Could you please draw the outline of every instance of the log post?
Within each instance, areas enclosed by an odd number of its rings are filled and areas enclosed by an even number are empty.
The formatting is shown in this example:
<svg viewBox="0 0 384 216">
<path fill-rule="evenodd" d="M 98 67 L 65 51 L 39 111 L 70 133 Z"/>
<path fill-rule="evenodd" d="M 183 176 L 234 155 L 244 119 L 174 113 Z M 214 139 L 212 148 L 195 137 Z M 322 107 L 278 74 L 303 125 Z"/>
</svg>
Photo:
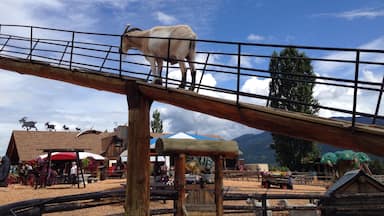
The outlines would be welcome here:
<svg viewBox="0 0 384 216">
<path fill-rule="evenodd" d="M 150 147 L 149 143 L 150 137 L 149 114 L 152 101 L 140 94 L 140 93 L 136 88 L 135 91 L 131 91 L 129 96 L 127 96 L 129 111 L 128 138 L 128 160 L 127 169 L 128 167 L 127 183 L 125 205 L 125 216 L 149 216 L 150 192 L 149 184 L 150 168 L 150 160 L 149 155 Z"/>
<path fill-rule="evenodd" d="M 174 206 L 176 210 L 176 216 L 182 216 L 184 215 L 183 211 L 183 207 L 185 204 L 185 164 L 186 158 L 185 154 L 176 154 L 175 167 L 175 188 L 178 192 L 178 197 L 176 201 L 174 202 Z"/>
<path fill-rule="evenodd" d="M 223 211 L 223 169 L 223 156 L 220 155 L 215 157 L 215 195 L 216 211 L 216 215 L 219 216 L 223 216 L 224 212 Z"/>
</svg>

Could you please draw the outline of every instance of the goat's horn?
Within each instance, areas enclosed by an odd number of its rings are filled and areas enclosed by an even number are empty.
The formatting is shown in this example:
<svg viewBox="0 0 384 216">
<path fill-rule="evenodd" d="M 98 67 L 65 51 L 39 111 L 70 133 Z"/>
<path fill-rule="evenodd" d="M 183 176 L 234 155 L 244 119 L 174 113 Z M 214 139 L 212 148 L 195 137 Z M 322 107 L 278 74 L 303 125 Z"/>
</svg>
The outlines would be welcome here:
<svg viewBox="0 0 384 216">
<path fill-rule="evenodd" d="M 125 34 L 127 32 L 130 26 L 130 24 L 127 24 L 125 29 L 124 32 Z"/>
</svg>

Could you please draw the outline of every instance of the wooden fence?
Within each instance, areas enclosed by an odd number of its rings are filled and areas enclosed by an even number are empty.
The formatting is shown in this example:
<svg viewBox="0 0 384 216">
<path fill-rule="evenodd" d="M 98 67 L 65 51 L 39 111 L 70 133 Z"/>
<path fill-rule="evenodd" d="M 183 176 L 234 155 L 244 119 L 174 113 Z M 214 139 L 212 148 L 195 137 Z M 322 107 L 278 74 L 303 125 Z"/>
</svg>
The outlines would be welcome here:
<svg viewBox="0 0 384 216">
<path fill-rule="evenodd" d="M 97 207 L 102 205 L 123 204 L 125 195 L 125 189 L 89 193 L 74 195 L 69 195 L 60 197 L 39 199 L 29 200 L 0 206 L 0 215 L 5 216 L 38 215 L 48 213 L 70 211 L 78 209 Z M 267 215 L 273 211 L 318 211 L 317 205 L 303 206 L 281 205 L 270 204 L 269 200 L 281 200 L 297 199 L 312 200 L 318 200 L 323 196 L 319 195 L 285 194 L 253 194 L 231 193 L 224 193 L 224 214 L 227 215 L 255 215 Z M 175 201 L 177 198 L 177 192 L 169 187 L 161 190 L 151 190 L 151 200 L 166 200 Z M 153 215 L 174 214 L 176 210 L 172 209 L 152 209 L 149 214 Z"/>
</svg>

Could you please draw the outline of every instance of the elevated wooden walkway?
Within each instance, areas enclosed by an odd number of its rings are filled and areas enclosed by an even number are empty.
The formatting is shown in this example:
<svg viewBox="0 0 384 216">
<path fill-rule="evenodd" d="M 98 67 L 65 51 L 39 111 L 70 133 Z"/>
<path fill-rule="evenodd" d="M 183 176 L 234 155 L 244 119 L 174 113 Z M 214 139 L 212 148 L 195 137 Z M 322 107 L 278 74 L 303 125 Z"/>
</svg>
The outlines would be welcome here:
<svg viewBox="0 0 384 216">
<path fill-rule="evenodd" d="M 152 100 L 207 114 L 213 116 L 233 121 L 255 128 L 272 132 L 325 143 L 339 147 L 352 149 L 382 156 L 384 155 L 384 128 L 376 126 L 357 124 L 353 128 L 350 122 L 329 119 L 298 113 L 283 111 L 267 107 L 221 99 L 202 95 L 189 91 L 179 89 L 167 88 L 161 86 L 148 83 L 144 80 L 108 73 L 90 70 L 67 69 L 69 68 L 53 66 L 45 62 L 0 56 L 0 68 L 6 70 L 65 82 L 100 90 L 126 95 L 130 96 L 138 91 L 146 97 Z"/>
</svg>

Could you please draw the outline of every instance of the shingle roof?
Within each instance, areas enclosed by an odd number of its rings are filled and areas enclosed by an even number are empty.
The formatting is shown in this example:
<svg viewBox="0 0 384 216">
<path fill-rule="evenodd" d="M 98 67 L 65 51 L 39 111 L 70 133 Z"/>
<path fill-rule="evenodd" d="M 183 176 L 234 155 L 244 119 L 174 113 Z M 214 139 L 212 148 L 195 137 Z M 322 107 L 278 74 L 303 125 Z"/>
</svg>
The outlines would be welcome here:
<svg viewBox="0 0 384 216">
<path fill-rule="evenodd" d="M 76 138 L 78 132 L 56 131 L 58 132 L 44 131 L 28 131 L 14 130 L 12 134 L 9 144 L 8 143 L 7 156 L 11 159 L 13 163 L 20 161 L 29 161 L 34 159 L 43 153 L 43 149 L 84 149 L 89 152 L 99 154 L 101 154 L 106 151 L 112 139 L 116 134 L 116 132 L 105 132 L 98 134 L 86 134 Z M 163 133 L 150 133 L 151 138 L 156 138 L 166 135 Z M 120 152 L 116 155 L 119 156 Z M 104 141 L 104 147 L 103 144 L 103 139 Z"/>
<path fill-rule="evenodd" d="M 374 184 L 379 191 L 380 189 L 380 192 L 384 190 L 384 185 L 372 177 L 368 175 L 362 170 L 353 170 L 346 173 L 332 185 L 328 189 L 325 194 L 327 196 L 331 196 L 337 192 L 337 191 L 342 189 L 344 187 L 351 182 L 355 181 L 358 177 L 363 176 L 367 179 L 372 180 L 370 181 L 365 183 L 366 185 L 369 184 Z"/>
<path fill-rule="evenodd" d="M 80 137 L 75 137 L 79 132 L 68 132 L 32 131 L 13 131 L 11 139 L 8 147 L 7 154 L 14 154 L 14 152 L 8 152 L 11 151 L 17 151 L 18 156 L 20 161 L 28 161 L 34 159 L 41 154 L 43 149 L 75 148 L 80 149 L 84 149 L 89 152 L 100 154 L 102 151 L 101 139 L 112 134 L 107 132 L 101 133 L 97 135 L 95 134 L 87 134 Z M 10 150 L 12 145 L 14 145 L 13 150 Z"/>
</svg>

